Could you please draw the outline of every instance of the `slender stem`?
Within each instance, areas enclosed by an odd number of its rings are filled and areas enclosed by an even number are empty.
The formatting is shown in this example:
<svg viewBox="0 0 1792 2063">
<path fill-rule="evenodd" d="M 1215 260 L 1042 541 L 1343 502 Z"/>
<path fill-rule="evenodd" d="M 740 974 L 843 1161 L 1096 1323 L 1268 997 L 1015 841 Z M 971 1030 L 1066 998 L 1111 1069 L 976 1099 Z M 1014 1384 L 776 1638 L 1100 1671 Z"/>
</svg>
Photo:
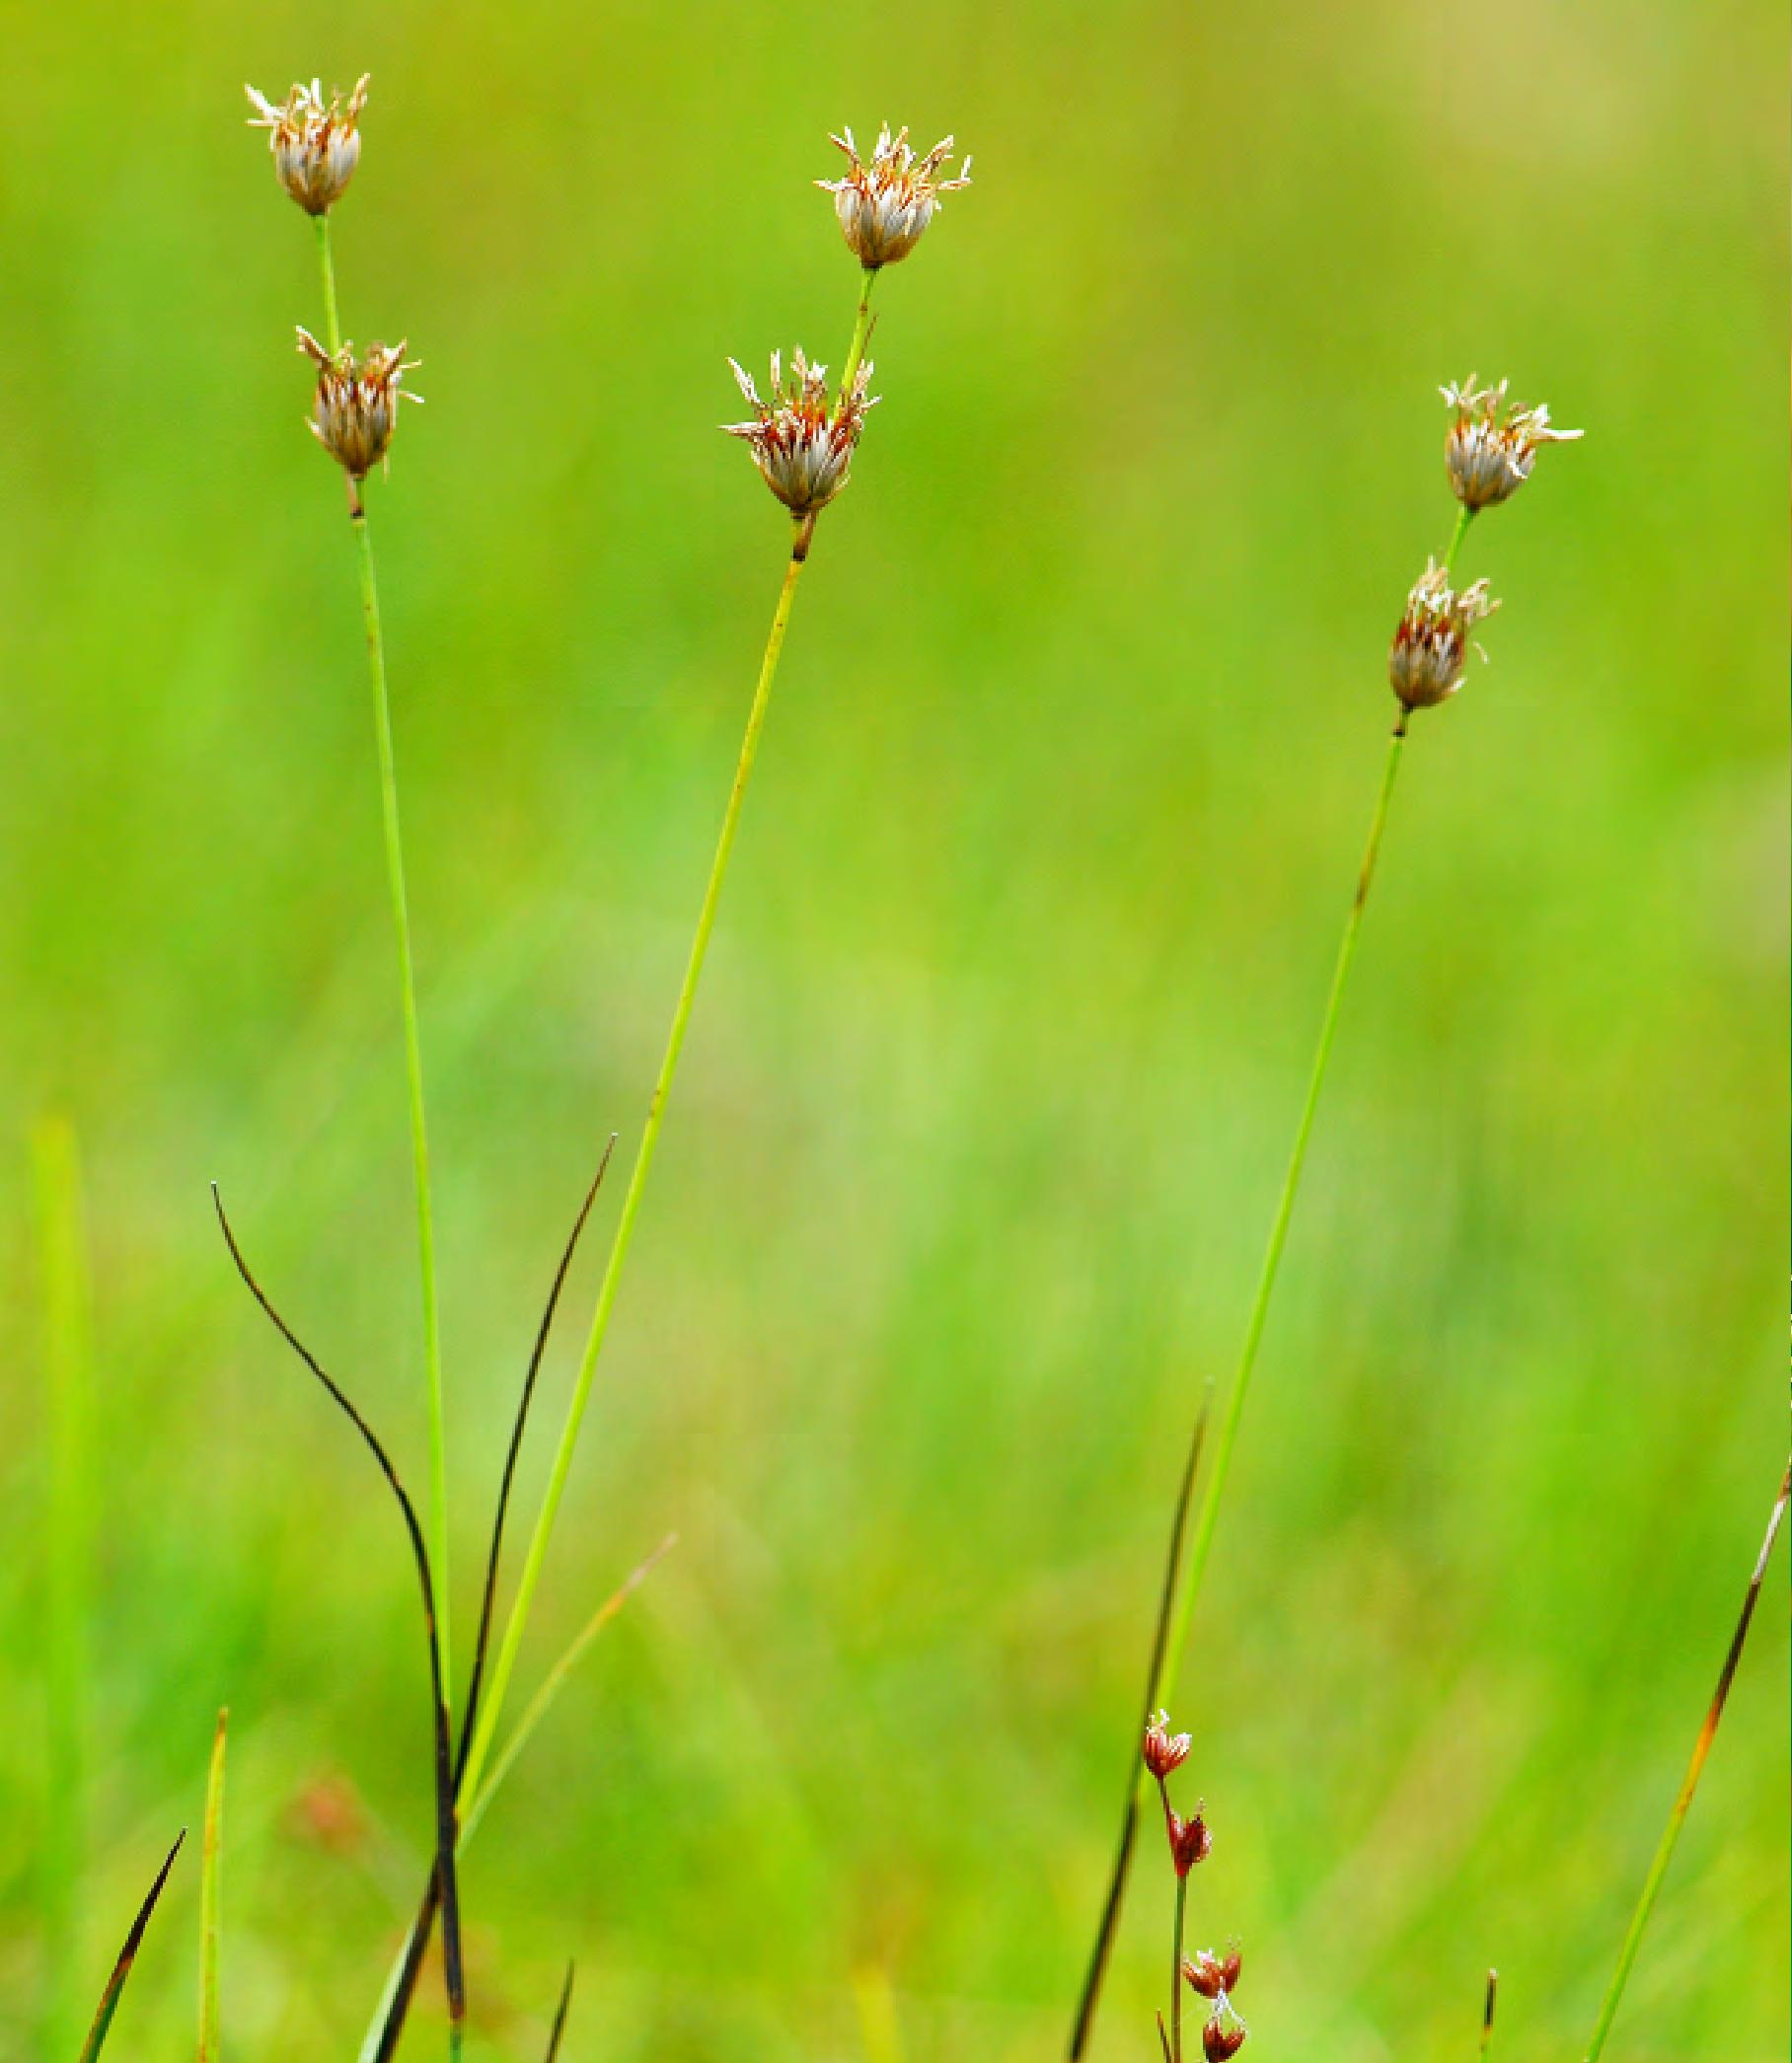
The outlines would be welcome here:
<svg viewBox="0 0 1792 2063">
<path fill-rule="evenodd" d="M 1444 558 L 1444 570 L 1448 578 L 1453 572 L 1456 559 L 1473 518 L 1475 511 L 1465 505 L 1459 505 L 1451 540 Z"/>
<path fill-rule="evenodd" d="M 858 305 L 854 331 L 841 380 L 840 394 L 843 405 L 850 395 L 863 357 L 871 327 L 870 304 L 874 284 L 878 275 L 877 268 L 863 270 L 861 291 Z"/>
<path fill-rule="evenodd" d="M 462 1797 L 476 1799 L 566 1480 L 661 1129 L 714 923 L 799 579 L 807 557 L 814 518 L 796 522 L 790 553 L 769 632 L 735 773 L 659 1071 L 622 1208 L 568 1409 L 462 1780 Z"/>
<path fill-rule="evenodd" d="M 1292 1216 L 1401 758 L 1409 714 L 1402 708 L 1393 726 L 1351 908 L 1343 931 L 1307 1092 L 1251 1307 L 1243 1345 L 1221 1420 L 1213 1464 L 1200 1505 L 1192 1544 L 1178 1584 L 1187 1528 L 1188 1491 L 1208 1409 L 1205 1397 L 1171 1533 L 1166 1565 L 1166 1588 L 1154 1638 L 1154 1662 L 1146 1709 L 1165 1706 L 1177 1677 L 1213 1538 L 1223 1494 Z M 1105 1962 L 1118 1925 L 1132 1844 L 1124 1826 L 1067 2053 L 1071 2063 L 1081 2063 L 1091 2033 Z M 1138 1765 L 1128 1817 L 1132 1817 L 1143 1791 L 1146 1772 Z M 1171 1632 L 1164 1638 L 1166 1613 Z"/>
<path fill-rule="evenodd" d="M 429 1447 L 429 1533 L 432 1563 L 438 1571 L 437 1635 L 444 1685 L 450 1681 L 446 1439 L 430 1176 L 419 1033 L 391 718 L 374 560 L 365 512 L 357 497 L 353 518 L 372 693 L 388 883 L 398 957 L 413 1172 L 426 1372 Z"/>
<path fill-rule="evenodd" d="M 1770 1555 L 1792 1493 L 1792 1469 L 1790 1465 L 1777 1495 L 1732 1640 L 1683 1778 L 1645 1879 L 1643 1888 L 1622 1944 L 1615 1969 L 1604 1998 L 1591 2040 L 1585 2052 L 1585 2063 L 1596 2063 L 1603 2050 L 1639 1951 L 1642 1938 L 1714 1739 L 1747 1638 Z"/>
<path fill-rule="evenodd" d="M 1178 1875 L 1175 1897 L 1172 1946 L 1170 2034 L 1172 2063 L 1182 2063 L 1183 1959 L 1186 1904 L 1188 1880 L 1186 1876 Z"/>
<path fill-rule="evenodd" d="M 327 341 L 332 354 L 340 349 L 341 335 L 328 212 L 313 217 L 317 234 L 326 315 Z"/>
<path fill-rule="evenodd" d="M 1480 2040 L 1478 2052 L 1480 2063 L 1484 2063 L 1489 2050 L 1497 2001 L 1498 1975 L 1497 1969 L 1489 1968 L 1484 1997 L 1484 2007 Z"/>
<path fill-rule="evenodd" d="M 398 955 L 415 1202 L 429 1438 L 429 1543 L 438 1588 L 436 1632 L 443 1685 L 450 1683 L 450 1601 L 446 1437 L 433 1217 L 422 1068 L 388 685 L 372 547 L 359 482 L 347 480 L 351 522 L 356 535 L 359 581 L 368 657 L 381 789 L 382 822 L 389 892 Z M 315 217 L 329 345 L 333 354 L 340 348 L 341 336 L 328 213 Z"/>
</svg>

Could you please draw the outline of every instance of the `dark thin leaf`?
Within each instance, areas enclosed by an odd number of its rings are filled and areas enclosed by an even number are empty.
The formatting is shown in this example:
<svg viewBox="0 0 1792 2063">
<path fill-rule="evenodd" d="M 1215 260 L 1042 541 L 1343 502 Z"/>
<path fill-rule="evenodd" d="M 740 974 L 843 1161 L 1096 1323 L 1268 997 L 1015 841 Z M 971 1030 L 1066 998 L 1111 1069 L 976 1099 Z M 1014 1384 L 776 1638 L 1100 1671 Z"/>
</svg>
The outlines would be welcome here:
<svg viewBox="0 0 1792 2063">
<path fill-rule="evenodd" d="M 350 1399 L 279 1314 L 250 1269 L 236 1239 L 214 1182 L 213 1197 L 219 1223 L 237 1270 L 265 1315 L 357 1430 L 400 1505 L 418 1575 L 429 1655 L 436 1808 L 436 1856 L 434 1872 L 440 1882 L 443 1914 L 445 1979 L 452 2038 L 456 2043 L 466 2011 L 457 1879 L 455 1867 L 456 1824 L 449 1729 L 436 1631 L 435 1594 L 426 1545 L 415 1510 L 382 1442 Z"/>
<path fill-rule="evenodd" d="M 554 2021 L 544 2063 L 556 2063 L 559 2054 L 567 2018 L 574 1976 L 574 1966 L 570 1961 L 567 1967 Z"/>
<path fill-rule="evenodd" d="M 146 1929 L 176 1858 L 185 1840 L 184 1828 L 172 1846 L 136 1914 L 104 1991 L 93 2023 L 80 2054 L 80 2063 L 94 2063 L 102 2049 Z"/>
</svg>

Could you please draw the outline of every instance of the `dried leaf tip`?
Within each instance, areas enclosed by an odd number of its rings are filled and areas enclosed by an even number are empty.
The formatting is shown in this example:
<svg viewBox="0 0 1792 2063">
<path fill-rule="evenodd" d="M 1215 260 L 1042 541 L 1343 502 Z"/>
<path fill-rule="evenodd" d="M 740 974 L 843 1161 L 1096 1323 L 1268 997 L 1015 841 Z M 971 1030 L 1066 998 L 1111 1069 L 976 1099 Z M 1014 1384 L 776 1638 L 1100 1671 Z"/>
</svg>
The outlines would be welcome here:
<svg viewBox="0 0 1792 2063">
<path fill-rule="evenodd" d="M 1453 490 L 1461 504 L 1472 513 L 1507 500 L 1531 477 L 1536 452 L 1543 444 L 1578 440 L 1585 432 L 1554 428 L 1546 404 L 1529 407 L 1507 405 L 1509 383 L 1503 380 L 1494 388 L 1478 389 L 1472 372 L 1464 383 L 1443 386 L 1439 393 L 1455 414 L 1446 438 L 1446 460 Z"/>
<path fill-rule="evenodd" d="M 344 470 L 351 482 L 358 482 L 387 457 L 396 426 L 400 399 L 421 403 L 421 397 L 401 389 L 402 377 L 420 362 L 405 359 L 406 342 L 390 346 L 373 342 L 357 361 L 351 342 L 333 354 L 302 327 L 297 330 L 298 348 L 318 366 L 318 384 L 310 427 L 320 443 Z"/>
<path fill-rule="evenodd" d="M 1389 683 L 1406 710 L 1436 705 L 1455 695 L 1462 681 L 1472 628 L 1498 607 L 1483 579 L 1458 592 L 1451 588 L 1447 570 L 1431 561 L 1411 590 L 1389 652 Z"/>
<path fill-rule="evenodd" d="M 787 378 L 780 351 L 771 353 L 770 399 L 762 399 L 751 376 L 734 360 L 728 362 L 753 414 L 750 421 L 722 426 L 727 433 L 747 440 L 760 472 L 773 491 L 798 519 L 814 516 L 847 485 L 852 460 L 869 407 L 875 405 L 867 391 L 873 367 L 861 364 L 851 389 L 831 404 L 825 366 L 809 364 L 800 349 L 793 352 Z"/>
<path fill-rule="evenodd" d="M 837 216 L 846 244 L 868 271 L 899 260 L 911 252 L 929 226 L 943 194 L 969 187 L 971 159 L 964 157 L 957 177 L 940 178 L 954 143 L 949 135 L 921 157 L 909 146 L 907 127 L 894 133 L 884 124 L 868 162 L 861 160 L 850 127 L 829 139 L 849 158 L 849 171 L 838 181 L 816 181 L 818 187 L 834 195 Z"/>
<path fill-rule="evenodd" d="M 250 125 L 266 129 L 278 179 L 292 199 L 314 217 L 324 215 L 344 190 L 357 165 L 361 146 L 357 123 L 367 96 L 370 75 L 362 75 L 344 104 L 337 89 L 325 100 L 319 80 L 293 85 L 282 105 L 274 106 L 251 86 L 244 87 L 254 111 Z"/>
</svg>

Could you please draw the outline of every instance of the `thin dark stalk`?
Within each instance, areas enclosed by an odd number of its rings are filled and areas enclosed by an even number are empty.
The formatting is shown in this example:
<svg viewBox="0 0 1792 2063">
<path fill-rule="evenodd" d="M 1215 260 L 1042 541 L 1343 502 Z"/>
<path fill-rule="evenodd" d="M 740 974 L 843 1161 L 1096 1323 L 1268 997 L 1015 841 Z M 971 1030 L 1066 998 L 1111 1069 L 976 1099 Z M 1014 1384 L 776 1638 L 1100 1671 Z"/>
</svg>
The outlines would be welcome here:
<svg viewBox="0 0 1792 2063">
<path fill-rule="evenodd" d="M 80 2055 L 80 2063 L 91 2063 L 98 2057 L 108 2034 L 121 1994 L 150 1920 L 173 1865 L 186 1837 L 184 1828 L 170 1849 L 134 1918 L 101 1998 L 94 2020 Z"/>
<path fill-rule="evenodd" d="M 560 1297 L 576 1248 L 608 1169 L 617 1140 L 612 1134 L 564 1246 L 540 1320 L 514 1417 L 492 1525 L 478 1635 L 453 1770 L 453 1795 L 458 1808 L 493 1619 L 505 1524 L 519 1457 L 541 1366 Z M 407 1942 L 404 1956 L 373 2054 L 374 2063 L 390 2063 L 407 2021 L 440 1902 L 440 1876 L 432 1861 L 424 1892 Z"/>
<path fill-rule="evenodd" d="M 569 1961 L 561 1988 L 544 2063 L 555 2063 L 560 2050 L 567 2018 L 574 1976 L 574 1965 Z"/>
<path fill-rule="evenodd" d="M 1490 1968 L 1487 1975 L 1483 2018 L 1479 2050 L 1479 2056 L 1483 2063 L 1488 2053 L 1493 2026 L 1497 1998 L 1498 1970 Z"/>
<path fill-rule="evenodd" d="M 1603 2050 L 1639 1951 L 1641 1940 L 1711 1748 L 1744 1649 L 1772 1549 L 1792 1494 L 1792 1467 L 1790 1463 L 1780 1486 L 1717 1684 L 1678 1794 L 1645 1879 L 1643 1889 L 1629 1925 L 1585 2056 L 1585 2063 L 1595 2063 Z"/>
<path fill-rule="evenodd" d="M 452 2046 L 458 2052 L 465 2016 L 465 1990 L 455 1851 L 457 1830 L 448 1715 L 441 1672 L 434 1589 L 427 1547 L 414 1508 L 384 1446 L 362 1414 L 281 1316 L 250 1269 L 238 1243 L 214 1182 L 212 1191 L 219 1223 L 237 1270 L 264 1314 L 356 1429 L 377 1463 L 400 1506 L 418 1575 L 429 1653 L 435 1786 L 436 1860 L 432 1879 L 438 1881 L 443 1915 L 444 1968 Z"/>
<path fill-rule="evenodd" d="M 1141 1714 L 1129 1746 L 1124 1808 L 1121 1831 L 1096 1938 L 1078 2004 L 1069 2053 L 1073 2063 L 1083 2056 L 1118 1924 L 1140 1811 L 1140 1743 L 1155 1709 L 1175 1600 L 1189 1513 L 1207 1429 L 1213 1393 L 1211 1378 L 1206 1386 L 1182 1471 L 1168 1540 Z"/>
</svg>

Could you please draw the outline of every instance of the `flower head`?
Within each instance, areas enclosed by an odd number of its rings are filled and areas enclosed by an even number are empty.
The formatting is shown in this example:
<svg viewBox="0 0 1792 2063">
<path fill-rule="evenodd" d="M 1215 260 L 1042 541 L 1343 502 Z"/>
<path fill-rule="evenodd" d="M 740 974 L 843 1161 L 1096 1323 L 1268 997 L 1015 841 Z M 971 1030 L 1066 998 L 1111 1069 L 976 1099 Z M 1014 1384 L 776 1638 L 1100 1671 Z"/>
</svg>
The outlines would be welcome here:
<svg viewBox="0 0 1792 2063">
<path fill-rule="evenodd" d="M 299 348 L 318 365 L 318 384 L 310 427 L 321 444 L 343 469 L 354 484 L 386 458 L 396 428 L 399 400 L 421 401 L 421 397 L 401 391 L 402 376 L 417 362 L 405 360 L 406 343 L 388 346 L 374 342 L 358 360 L 348 342 L 333 355 L 302 327 L 297 332 Z"/>
<path fill-rule="evenodd" d="M 839 181 L 817 181 L 817 185 L 834 195 L 837 215 L 846 242 L 866 269 L 873 270 L 907 257 L 929 225 L 943 193 L 969 186 L 971 158 L 964 158 L 958 176 L 947 180 L 938 177 L 954 144 L 949 135 L 920 158 L 909 145 L 907 127 L 892 135 L 887 125 L 882 126 L 868 164 L 860 160 L 851 129 L 830 138 L 849 160 L 849 171 Z"/>
<path fill-rule="evenodd" d="M 278 178 L 292 199 L 313 216 L 323 216 L 343 191 L 357 165 L 361 145 L 357 122 L 366 98 L 370 78 L 362 76 L 343 106 L 336 90 L 325 101 L 319 81 L 292 86 L 283 105 L 273 106 L 253 87 L 244 88 L 256 112 L 250 125 L 266 128 Z"/>
<path fill-rule="evenodd" d="M 788 379 L 784 376 L 781 352 L 771 354 L 771 399 L 761 399 L 752 379 L 736 361 L 728 361 L 754 415 L 750 421 L 723 426 L 727 433 L 746 439 L 767 484 L 797 518 L 812 517 L 843 489 L 868 407 L 874 405 L 866 394 L 873 367 L 862 363 L 849 392 L 843 393 L 837 405 L 830 402 L 825 367 L 808 363 L 800 349 L 793 352 Z"/>
<path fill-rule="evenodd" d="M 1212 1848 L 1212 1837 L 1199 1807 L 1195 1814 L 1186 1820 L 1172 1810 L 1166 1813 L 1166 1830 L 1173 1864 L 1177 1878 L 1186 1878 L 1195 1866 L 1206 1859 Z"/>
<path fill-rule="evenodd" d="M 1211 2000 L 1230 1995 L 1236 1985 L 1241 1971 L 1241 1954 L 1234 1944 L 1223 1957 L 1208 1949 L 1191 1957 L 1183 1957 L 1182 1968 L 1183 1977 L 1197 1993 Z"/>
<path fill-rule="evenodd" d="M 1455 695 L 1463 677 L 1471 628 L 1500 605 L 1490 597 L 1486 580 L 1478 580 L 1459 593 L 1452 590 L 1447 571 L 1431 561 L 1411 590 L 1389 653 L 1389 681 L 1394 693 L 1407 710 L 1434 705 Z"/>
<path fill-rule="evenodd" d="M 1505 501 L 1530 478 L 1537 449 L 1544 443 L 1573 441 L 1585 434 L 1580 430 L 1562 430 L 1552 427 L 1546 404 L 1529 407 L 1507 406 L 1508 381 L 1486 390 L 1477 389 L 1472 372 L 1466 382 L 1439 389 L 1444 401 L 1456 411 L 1446 439 L 1447 468 L 1456 496 L 1470 513 Z"/>
<path fill-rule="evenodd" d="M 1242 2047 L 1248 2032 L 1246 2025 L 1232 2009 L 1229 2002 L 1222 1998 L 1216 2002 L 1215 2009 L 1203 2026 L 1202 2043 L 1207 2063 L 1226 2063 Z"/>
<path fill-rule="evenodd" d="M 1144 1735 L 1142 1752 L 1145 1765 L 1152 1776 L 1161 1782 L 1185 1760 L 1190 1750 L 1191 1736 L 1187 1733 L 1172 1735 L 1168 1732 L 1169 1718 L 1165 1710 L 1152 1715 Z"/>
</svg>

